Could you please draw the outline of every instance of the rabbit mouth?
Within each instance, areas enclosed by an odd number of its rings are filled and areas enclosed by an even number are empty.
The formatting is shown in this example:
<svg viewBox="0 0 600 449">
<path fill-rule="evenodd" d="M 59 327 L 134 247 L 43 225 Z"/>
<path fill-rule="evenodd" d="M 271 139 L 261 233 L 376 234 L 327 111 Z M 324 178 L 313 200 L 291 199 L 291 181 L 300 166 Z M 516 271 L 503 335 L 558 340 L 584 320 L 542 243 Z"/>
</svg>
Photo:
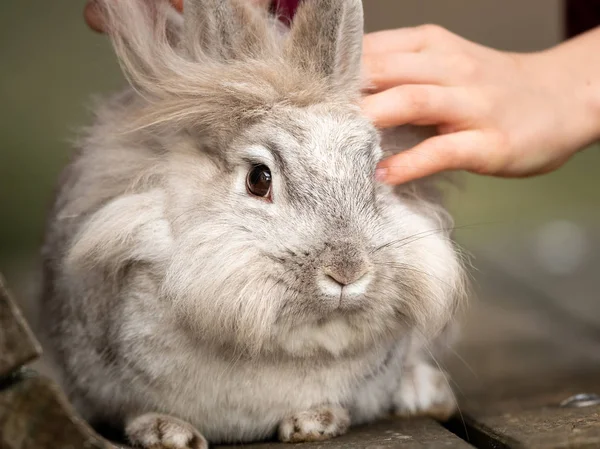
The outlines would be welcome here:
<svg viewBox="0 0 600 449">
<path fill-rule="evenodd" d="M 369 272 L 365 271 L 357 274 L 351 278 L 342 279 L 340 275 L 335 277 L 324 273 L 317 277 L 317 285 L 322 294 L 328 299 L 332 299 L 337 301 L 337 309 L 343 309 L 351 307 L 362 299 L 366 293 L 368 288 L 372 281 L 373 275 Z"/>
</svg>

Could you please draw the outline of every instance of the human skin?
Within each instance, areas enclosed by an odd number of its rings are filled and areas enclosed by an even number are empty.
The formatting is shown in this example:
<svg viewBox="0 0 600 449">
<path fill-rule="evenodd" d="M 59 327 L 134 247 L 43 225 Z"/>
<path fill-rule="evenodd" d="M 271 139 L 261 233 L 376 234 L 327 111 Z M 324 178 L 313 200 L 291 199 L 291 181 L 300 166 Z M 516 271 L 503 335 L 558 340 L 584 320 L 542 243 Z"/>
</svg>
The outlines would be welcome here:
<svg viewBox="0 0 600 449">
<path fill-rule="evenodd" d="M 508 177 L 523 177 L 546 173 L 558 168 L 579 150 L 600 139 L 600 58 L 593 58 L 600 47 L 600 27 L 546 51 L 524 54 L 502 52 L 470 42 L 439 27 L 429 25 L 374 33 L 365 37 L 365 67 L 373 88 L 363 103 L 364 112 L 381 128 L 405 124 L 436 125 L 440 135 L 429 139 L 411 149 L 382 161 L 377 172 L 379 179 L 390 184 L 398 184 L 445 170 L 465 170 L 480 174 Z"/>
</svg>

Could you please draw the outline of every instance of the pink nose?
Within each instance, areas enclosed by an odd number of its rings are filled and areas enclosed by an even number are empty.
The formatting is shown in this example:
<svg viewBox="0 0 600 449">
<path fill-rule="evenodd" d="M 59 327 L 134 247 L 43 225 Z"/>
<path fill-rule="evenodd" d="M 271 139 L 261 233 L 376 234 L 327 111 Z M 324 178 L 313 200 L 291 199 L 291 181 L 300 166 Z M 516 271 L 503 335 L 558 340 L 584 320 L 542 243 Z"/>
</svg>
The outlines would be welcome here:
<svg viewBox="0 0 600 449">
<path fill-rule="evenodd" d="M 336 267 L 325 267 L 323 270 L 324 274 L 340 285 L 345 286 L 352 284 L 356 282 L 366 275 L 368 271 L 366 267 Z"/>
</svg>

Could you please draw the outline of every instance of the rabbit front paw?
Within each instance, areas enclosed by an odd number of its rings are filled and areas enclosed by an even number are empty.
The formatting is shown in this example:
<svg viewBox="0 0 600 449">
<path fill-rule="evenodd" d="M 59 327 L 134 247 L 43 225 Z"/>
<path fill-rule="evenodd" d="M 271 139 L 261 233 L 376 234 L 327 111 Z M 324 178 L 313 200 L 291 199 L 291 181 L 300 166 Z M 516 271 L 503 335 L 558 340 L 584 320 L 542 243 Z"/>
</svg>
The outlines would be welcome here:
<svg viewBox="0 0 600 449">
<path fill-rule="evenodd" d="M 456 401 L 445 374 L 440 370 L 425 363 L 421 363 L 406 368 L 400 383 L 400 387 L 394 397 L 395 411 L 397 415 L 406 417 L 421 416 L 427 416 L 444 421 L 450 418 L 456 409 Z"/>
<path fill-rule="evenodd" d="M 130 421 L 127 425 L 125 431 L 130 442 L 133 446 L 145 449 L 208 449 L 208 444 L 204 437 L 191 425 L 178 419 L 165 415 L 150 413 L 138 417 Z"/>
<path fill-rule="evenodd" d="M 307 411 L 295 414 L 285 419 L 279 426 L 279 438 L 282 442 L 291 443 L 296 443 L 314 441 L 323 441 L 344 434 L 350 426 L 350 417 L 348 411 L 344 408 L 332 406 L 324 406 Z"/>
</svg>

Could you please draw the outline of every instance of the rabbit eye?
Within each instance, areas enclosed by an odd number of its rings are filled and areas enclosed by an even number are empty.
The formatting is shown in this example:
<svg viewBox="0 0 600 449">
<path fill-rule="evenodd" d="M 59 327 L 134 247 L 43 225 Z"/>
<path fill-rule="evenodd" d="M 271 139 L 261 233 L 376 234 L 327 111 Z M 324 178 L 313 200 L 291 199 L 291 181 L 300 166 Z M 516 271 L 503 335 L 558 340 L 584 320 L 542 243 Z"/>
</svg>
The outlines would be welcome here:
<svg viewBox="0 0 600 449">
<path fill-rule="evenodd" d="M 262 164 L 260 165 L 256 165 L 249 171 L 246 182 L 248 192 L 254 196 L 271 199 L 271 188 L 272 178 L 270 170 L 267 166 Z"/>
</svg>

